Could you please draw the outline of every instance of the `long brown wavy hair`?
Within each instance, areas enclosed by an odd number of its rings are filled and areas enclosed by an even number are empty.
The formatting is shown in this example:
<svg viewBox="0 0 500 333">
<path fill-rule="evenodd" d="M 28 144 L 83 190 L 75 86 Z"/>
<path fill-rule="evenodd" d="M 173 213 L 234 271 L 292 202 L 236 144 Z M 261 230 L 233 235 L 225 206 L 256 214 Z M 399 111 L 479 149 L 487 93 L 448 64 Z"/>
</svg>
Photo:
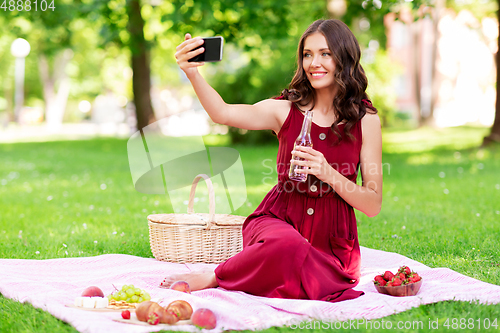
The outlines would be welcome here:
<svg viewBox="0 0 500 333">
<path fill-rule="evenodd" d="M 303 34 L 299 42 L 297 59 L 298 66 L 289 87 L 282 92 L 281 96 L 300 106 L 304 106 L 312 102 L 314 107 L 316 93 L 309 81 L 303 66 L 303 54 L 305 39 L 316 32 L 322 33 L 326 40 L 336 66 L 334 74 L 334 80 L 338 87 L 336 96 L 333 101 L 333 108 L 337 118 L 331 127 L 334 133 L 341 139 L 338 126 L 341 122 L 345 122 L 345 132 L 350 139 L 354 139 L 350 131 L 354 124 L 362 118 L 367 113 L 377 113 L 377 109 L 372 105 L 365 91 L 369 82 L 360 63 L 361 51 L 357 40 L 346 24 L 339 20 L 331 19 L 328 20 L 318 20 L 312 23 Z"/>
</svg>

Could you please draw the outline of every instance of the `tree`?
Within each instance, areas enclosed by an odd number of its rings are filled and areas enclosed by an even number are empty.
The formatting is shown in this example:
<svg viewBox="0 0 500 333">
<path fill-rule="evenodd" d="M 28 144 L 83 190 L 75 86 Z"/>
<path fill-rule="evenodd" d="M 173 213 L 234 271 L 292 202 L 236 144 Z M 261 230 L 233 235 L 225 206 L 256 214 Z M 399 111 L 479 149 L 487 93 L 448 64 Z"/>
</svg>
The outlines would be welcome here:
<svg viewBox="0 0 500 333">
<path fill-rule="evenodd" d="M 151 103 L 150 94 L 151 85 L 150 70 L 150 58 L 149 46 L 144 37 L 144 21 L 141 15 L 141 6 L 138 0 L 127 0 L 127 13 L 129 18 L 127 28 L 130 35 L 130 40 L 129 47 L 131 54 L 131 65 L 133 73 L 133 90 L 137 121 L 137 128 L 140 129 L 155 121 L 155 117 Z"/>
<path fill-rule="evenodd" d="M 150 97 L 150 50 L 158 38 L 163 38 L 162 34 L 177 37 L 172 40 L 177 40 L 187 32 L 206 35 L 215 34 L 223 36 L 227 42 L 236 42 L 241 47 L 248 50 L 253 46 L 250 36 L 265 39 L 274 38 L 278 35 L 286 35 L 290 22 L 283 19 L 287 12 L 287 3 L 273 0 L 259 0 L 221 1 L 217 0 L 193 1 L 175 0 L 155 3 L 141 2 L 137 0 L 111 0 L 106 2 L 100 1 L 88 5 L 88 11 L 97 10 L 103 21 L 102 30 L 103 45 L 115 44 L 130 51 L 133 74 L 133 91 L 139 129 L 154 121 L 154 113 L 151 106 Z M 155 33 L 153 38 L 145 39 L 144 30 L 148 23 L 143 16 L 144 10 L 154 13 L 162 18 L 158 24 L 166 27 Z"/>
<path fill-rule="evenodd" d="M 500 24 L 499 26 L 499 30 L 498 47 L 497 52 L 495 56 L 496 62 L 496 74 L 497 78 L 496 93 L 495 116 L 494 122 L 491 129 L 490 134 L 484 138 L 482 146 L 488 145 L 494 142 L 500 143 Z M 498 0 L 497 20 L 500 22 L 500 0 Z"/>
<path fill-rule="evenodd" d="M 150 44 L 145 40 L 144 33 L 144 26 L 145 22 L 141 14 L 142 8 L 140 0 L 112 0 L 108 1 L 96 1 L 85 5 L 85 12 L 97 14 L 100 18 L 99 22 L 101 30 L 101 46 L 104 47 L 115 45 L 122 49 L 127 50 L 130 54 L 130 64 L 133 73 L 132 80 L 132 84 L 133 98 L 135 106 L 135 112 L 137 120 L 137 128 L 140 129 L 155 121 L 154 111 L 151 104 L 150 91 L 151 86 L 150 73 Z"/>
<path fill-rule="evenodd" d="M 170 25 L 171 31 L 181 37 L 188 32 L 195 36 L 199 35 L 204 36 L 221 35 L 225 41 L 224 61 L 218 64 L 206 66 L 203 70 L 217 69 L 213 72 L 224 72 L 224 75 L 208 75 L 207 79 L 228 103 L 243 103 L 252 104 L 259 100 L 278 95 L 290 80 L 296 61 L 295 57 L 297 34 L 311 23 L 310 18 L 319 17 L 324 13 L 324 3 L 315 1 L 293 1 L 255 0 L 223 1 L 214 0 L 194 1 L 175 0 L 170 3 L 165 3 L 159 8 L 163 12 L 162 21 Z M 269 131 L 253 131 L 243 134 L 237 128 L 230 128 L 229 133 L 233 141 L 262 142 L 272 137 Z M 311 12 L 321 7 L 322 11 Z M 291 43 L 292 36 L 295 40 Z"/>
</svg>

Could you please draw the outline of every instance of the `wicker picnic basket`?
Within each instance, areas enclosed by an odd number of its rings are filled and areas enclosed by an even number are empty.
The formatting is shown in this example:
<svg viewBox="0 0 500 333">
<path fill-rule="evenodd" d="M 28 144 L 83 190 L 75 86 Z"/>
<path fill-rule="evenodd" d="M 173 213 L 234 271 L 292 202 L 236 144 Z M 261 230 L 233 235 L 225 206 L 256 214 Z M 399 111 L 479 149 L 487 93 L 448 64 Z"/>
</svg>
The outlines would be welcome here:
<svg viewBox="0 0 500 333">
<path fill-rule="evenodd" d="M 215 198 L 213 186 L 209 177 L 203 173 L 195 177 L 192 184 L 189 198 L 187 214 L 154 214 L 148 216 L 151 249 L 154 256 L 157 260 L 181 263 L 219 263 L 224 261 L 238 253 L 242 250 L 242 227 L 245 217 L 225 214 L 215 214 Z M 194 213 L 193 206 L 196 187 L 201 177 L 205 180 L 209 193 L 209 213 Z"/>
</svg>

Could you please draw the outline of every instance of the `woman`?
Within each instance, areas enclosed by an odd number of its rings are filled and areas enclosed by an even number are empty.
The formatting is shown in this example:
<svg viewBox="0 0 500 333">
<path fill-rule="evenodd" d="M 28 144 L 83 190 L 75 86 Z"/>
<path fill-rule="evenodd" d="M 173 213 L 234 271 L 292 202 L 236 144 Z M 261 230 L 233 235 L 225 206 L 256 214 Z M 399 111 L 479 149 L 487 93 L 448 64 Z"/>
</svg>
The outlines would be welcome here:
<svg viewBox="0 0 500 333">
<path fill-rule="evenodd" d="M 203 40 L 186 34 L 185 41 L 177 47 L 176 57 L 178 65 L 186 74 L 203 106 L 214 122 L 250 130 L 272 129 L 279 139 L 278 164 L 278 183 L 266 196 L 255 212 L 248 217 L 243 226 L 243 251 L 219 265 L 214 271 L 196 272 L 167 277 L 161 284 L 166 288 L 175 280 L 186 280 L 194 290 L 220 286 L 225 289 L 242 291 L 256 295 L 270 297 L 323 300 L 335 302 L 358 297 L 362 292 L 353 290 L 360 276 L 360 253 L 354 207 L 371 217 L 380 213 L 382 198 L 381 137 L 380 121 L 375 108 L 370 103 L 366 94 L 367 80 L 360 63 L 360 50 L 357 40 L 347 26 L 339 20 L 317 20 L 307 29 L 300 40 L 298 48 L 298 68 L 290 85 L 278 99 L 267 99 L 252 105 L 230 105 L 225 103 L 217 92 L 202 78 L 196 67 L 204 64 L 187 61 L 202 52 L 204 48 L 194 49 L 203 44 Z M 314 147 L 294 147 L 294 142 L 300 130 L 304 115 L 301 110 L 313 110 L 312 138 Z M 288 179 L 288 169 L 293 156 L 304 159 L 296 163 L 304 167 L 300 172 L 308 175 L 308 182 L 296 182 Z M 356 185 L 358 166 L 362 176 L 362 185 Z"/>
</svg>

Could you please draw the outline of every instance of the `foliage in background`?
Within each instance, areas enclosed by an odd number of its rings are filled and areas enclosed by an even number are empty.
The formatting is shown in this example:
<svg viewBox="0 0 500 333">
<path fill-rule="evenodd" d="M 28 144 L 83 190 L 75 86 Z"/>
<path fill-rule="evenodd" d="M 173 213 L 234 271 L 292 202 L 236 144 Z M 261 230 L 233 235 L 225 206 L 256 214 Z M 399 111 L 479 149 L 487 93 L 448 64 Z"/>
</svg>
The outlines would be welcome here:
<svg viewBox="0 0 500 333">
<path fill-rule="evenodd" d="M 194 1 L 172 0 L 168 1 L 142 1 L 141 14 L 145 21 L 144 37 L 151 49 L 151 75 L 155 89 L 176 89 L 187 82 L 176 66 L 174 56 L 175 48 L 183 39 L 184 33 L 188 32 L 200 36 L 222 35 L 226 40 L 224 60 L 220 65 L 208 65 L 202 70 L 210 81 L 227 101 L 233 103 L 251 103 L 277 95 L 289 82 L 295 69 L 297 41 L 304 30 L 315 19 L 333 17 L 333 13 L 328 12 L 328 1 L 322 0 L 307 1 L 297 0 L 278 1 L 238 0 L 225 1 L 215 0 Z M 67 120 L 80 120 L 76 107 L 81 99 L 91 100 L 108 91 L 132 99 L 130 57 L 130 50 L 126 47 L 131 40 L 127 28 L 128 16 L 126 10 L 126 0 L 76 0 L 56 0 L 57 9 L 53 12 L 10 12 L 0 16 L 0 25 L 5 28 L 0 31 L 0 109 L 12 110 L 13 86 L 13 60 L 10 54 L 10 43 L 17 37 L 24 37 L 32 41 L 32 52 L 26 60 L 26 100 L 28 106 L 39 106 L 43 101 L 42 83 L 39 77 L 38 56 L 44 53 L 48 58 L 52 69 L 57 55 L 67 48 L 71 48 L 73 55 L 66 70 L 72 82 Z M 386 43 L 384 15 L 390 12 L 400 12 L 403 7 L 411 9 L 416 17 L 430 13 L 434 2 L 429 0 L 346 0 L 346 12 L 339 17 L 349 25 L 358 39 L 363 50 L 367 49 L 371 41 L 376 40 L 383 51 Z M 469 8 L 477 17 L 490 16 L 499 8 L 496 0 L 485 0 L 475 2 L 447 0 L 445 5 L 456 10 Z M 377 100 L 377 105 L 386 119 L 384 124 L 390 124 L 392 118 L 388 99 L 388 91 L 378 92 L 373 90 L 369 93 Z M 254 132 L 244 135 L 233 129 L 231 135 L 235 141 L 263 142 L 273 138 L 268 132 Z M 389 82 L 389 75 L 382 70 L 373 69 L 370 79 L 373 83 Z M 382 55 L 377 59 L 386 64 Z"/>
<path fill-rule="evenodd" d="M 464 9 L 470 11 L 477 19 L 481 19 L 485 17 L 494 17 L 499 8 L 499 2 L 496 0 L 483 0 L 475 1 L 453 0 L 447 0 L 446 4 L 448 8 L 454 9 L 457 12 Z"/>
<path fill-rule="evenodd" d="M 224 1 L 188 2 L 180 6 L 175 6 L 175 10 L 170 16 L 179 16 L 183 19 L 177 19 L 172 28 L 178 32 L 180 37 L 189 32 L 193 35 L 211 36 L 220 34 L 226 42 L 223 61 L 217 65 L 208 64 L 200 70 L 205 72 L 208 80 L 221 95 L 226 102 L 252 104 L 260 100 L 279 95 L 280 91 L 286 87 L 292 76 L 295 65 L 296 40 L 306 24 L 311 23 L 305 18 L 315 16 L 319 2 L 292 2 L 268 0 L 264 1 L 244 0 L 246 1 Z M 234 143 L 244 141 L 250 144 L 270 141 L 273 137 L 270 131 L 254 131 L 248 132 L 230 127 L 229 133 Z"/>
<path fill-rule="evenodd" d="M 382 122 L 382 126 L 386 127 L 393 123 L 397 111 L 396 98 L 394 86 L 395 84 L 394 79 L 401 69 L 396 66 L 389 58 L 385 50 L 376 50 L 368 61 L 363 62 L 362 64 L 368 79 L 368 84 L 367 93 L 373 104 L 378 110 L 379 116 Z"/>
<path fill-rule="evenodd" d="M 75 101 L 68 109 L 66 120 L 75 121 L 82 119 L 76 115 L 77 109 L 74 104 L 83 99 L 92 100 L 102 92 L 120 85 L 124 78 L 110 75 L 109 64 L 105 60 L 113 59 L 113 67 L 121 63 L 120 59 L 122 52 L 112 48 L 104 50 L 100 48 L 99 39 L 99 31 L 94 29 L 101 24 L 98 14 L 86 12 L 80 1 L 65 1 L 55 1 L 55 10 L 39 11 L 8 12 L 0 17 L 0 23 L 4 28 L 0 33 L 0 53 L 2 60 L 0 75 L 0 95 L 11 101 L 14 93 L 14 70 L 13 66 L 14 60 L 10 53 L 10 45 L 15 38 L 24 38 L 30 42 L 31 50 L 26 60 L 25 89 L 25 105 L 32 107 L 43 107 L 44 100 L 43 89 L 43 83 L 40 77 L 40 56 L 47 57 L 50 72 L 64 71 L 69 77 L 72 83 L 70 93 L 70 102 Z M 64 68 L 58 68 L 60 55 L 67 49 L 71 50 L 68 65 Z M 11 102 L 7 110 L 12 113 L 13 106 Z"/>
<path fill-rule="evenodd" d="M 377 39 L 384 50 L 387 40 L 387 36 L 385 35 L 384 16 L 389 13 L 400 13 L 402 9 L 409 9 L 413 14 L 415 20 L 424 16 L 432 14 L 436 0 L 415 0 L 411 1 L 389 0 L 346 0 L 348 8 L 346 12 L 341 19 L 354 30 L 361 44 L 366 44 L 372 39 Z M 462 0 L 444 0 L 446 8 L 451 8 L 458 12 L 463 9 L 470 10 L 476 17 L 481 18 L 487 16 L 494 16 L 498 8 L 498 0 L 492 0 L 466 1 Z M 359 24 L 361 19 L 365 20 L 370 24 Z"/>
</svg>

